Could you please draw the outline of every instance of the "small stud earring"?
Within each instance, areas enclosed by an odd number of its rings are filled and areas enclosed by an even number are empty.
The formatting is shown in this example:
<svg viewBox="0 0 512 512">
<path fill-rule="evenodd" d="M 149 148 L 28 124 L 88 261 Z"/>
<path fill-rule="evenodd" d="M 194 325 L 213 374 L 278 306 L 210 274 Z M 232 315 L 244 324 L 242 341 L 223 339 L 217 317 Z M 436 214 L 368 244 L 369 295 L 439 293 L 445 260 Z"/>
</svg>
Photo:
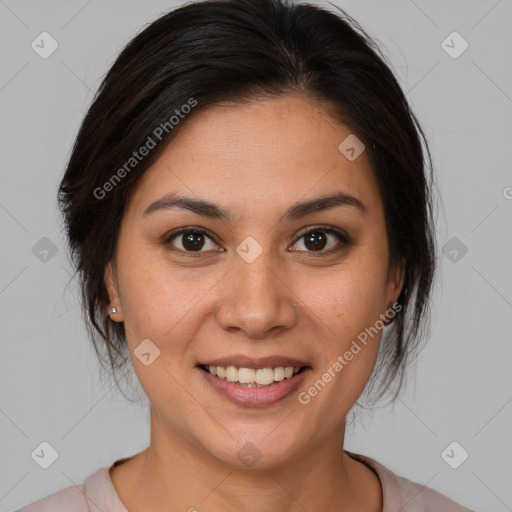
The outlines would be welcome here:
<svg viewBox="0 0 512 512">
<path fill-rule="evenodd" d="M 115 307 L 111 307 L 109 311 L 109 314 L 113 314 L 117 312 L 117 309 Z"/>
</svg>

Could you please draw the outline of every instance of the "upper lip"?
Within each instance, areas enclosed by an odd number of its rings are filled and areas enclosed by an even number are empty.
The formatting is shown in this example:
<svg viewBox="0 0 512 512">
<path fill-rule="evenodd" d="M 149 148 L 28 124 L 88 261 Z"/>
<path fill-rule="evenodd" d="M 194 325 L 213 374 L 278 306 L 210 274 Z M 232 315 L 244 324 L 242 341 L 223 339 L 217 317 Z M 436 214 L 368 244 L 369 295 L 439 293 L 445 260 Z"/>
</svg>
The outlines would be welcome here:
<svg viewBox="0 0 512 512">
<path fill-rule="evenodd" d="M 309 366 L 307 362 L 291 357 L 277 355 L 254 358 L 246 355 L 234 355 L 232 356 L 221 357 L 200 362 L 199 365 L 210 366 L 224 366 L 222 367 L 232 366 L 240 368 L 264 368 L 287 367 L 292 366 L 296 368 L 300 368 L 305 366 Z"/>
</svg>

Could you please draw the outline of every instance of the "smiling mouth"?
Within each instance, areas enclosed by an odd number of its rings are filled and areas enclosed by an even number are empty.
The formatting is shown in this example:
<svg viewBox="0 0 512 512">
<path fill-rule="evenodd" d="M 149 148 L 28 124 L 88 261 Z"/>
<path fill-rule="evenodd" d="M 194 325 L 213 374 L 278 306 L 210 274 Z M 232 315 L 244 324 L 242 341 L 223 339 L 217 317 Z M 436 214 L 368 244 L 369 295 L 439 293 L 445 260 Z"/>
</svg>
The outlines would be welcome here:
<svg viewBox="0 0 512 512">
<path fill-rule="evenodd" d="M 219 379 L 227 381 L 245 387 L 270 387 L 287 379 L 290 379 L 299 373 L 305 370 L 309 366 L 296 367 L 290 366 L 284 367 L 285 366 L 257 368 L 250 368 L 230 366 L 198 365 L 202 370 Z"/>
</svg>

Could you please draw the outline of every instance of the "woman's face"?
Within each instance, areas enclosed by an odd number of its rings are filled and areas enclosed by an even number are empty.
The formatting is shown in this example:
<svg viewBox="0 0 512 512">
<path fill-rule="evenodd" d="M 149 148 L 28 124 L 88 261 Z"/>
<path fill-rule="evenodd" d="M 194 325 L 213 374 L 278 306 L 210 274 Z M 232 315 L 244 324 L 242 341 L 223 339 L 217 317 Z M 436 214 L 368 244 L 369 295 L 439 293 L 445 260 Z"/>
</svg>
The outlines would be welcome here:
<svg viewBox="0 0 512 512">
<path fill-rule="evenodd" d="M 129 201 L 121 227 L 115 265 L 107 268 L 106 277 L 111 302 L 119 311 L 111 319 L 124 322 L 134 370 L 152 405 L 152 443 L 167 439 L 179 440 L 229 465 L 254 464 L 264 468 L 289 463 L 343 433 L 345 417 L 364 388 L 376 360 L 386 307 L 397 300 L 402 284 L 402 273 L 388 270 L 388 251 L 383 204 L 365 152 L 359 156 L 350 149 L 349 129 L 331 119 L 322 106 L 303 96 L 295 95 L 244 105 L 216 105 L 185 121 L 173 141 L 139 181 Z M 237 378 L 237 367 L 250 368 L 239 372 L 238 379 L 273 384 L 259 387 L 229 381 Z M 214 373 L 223 374 L 217 367 L 229 367 L 223 380 L 205 370 L 211 364 Z M 288 371 L 279 367 L 302 368 L 291 378 Z"/>
</svg>

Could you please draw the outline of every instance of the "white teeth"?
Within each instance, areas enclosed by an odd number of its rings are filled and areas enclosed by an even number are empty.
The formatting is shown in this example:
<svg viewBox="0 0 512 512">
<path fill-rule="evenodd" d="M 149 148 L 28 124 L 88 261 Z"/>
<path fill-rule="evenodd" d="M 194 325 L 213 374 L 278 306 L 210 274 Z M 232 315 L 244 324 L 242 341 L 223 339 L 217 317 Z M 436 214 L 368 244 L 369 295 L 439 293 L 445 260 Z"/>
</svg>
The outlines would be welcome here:
<svg viewBox="0 0 512 512">
<path fill-rule="evenodd" d="M 210 365 L 207 368 L 211 375 L 250 387 L 258 387 L 271 385 L 275 382 L 279 382 L 292 377 L 300 371 L 300 368 L 291 366 L 270 368 L 270 367 L 256 369 L 250 368 L 239 368 L 232 366 L 225 367 Z"/>
<path fill-rule="evenodd" d="M 285 371 L 284 367 L 277 367 L 275 368 L 274 369 L 274 380 L 276 381 L 280 381 L 284 380 L 285 376 Z"/>
<path fill-rule="evenodd" d="M 238 380 L 239 382 L 244 384 L 253 383 L 256 381 L 256 372 L 254 369 L 248 368 L 239 368 L 238 373 Z"/>
<path fill-rule="evenodd" d="M 257 384 L 264 385 L 269 385 L 273 383 L 274 377 L 274 370 L 271 368 L 264 368 L 262 369 L 258 369 L 255 373 L 255 380 Z"/>
<path fill-rule="evenodd" d="M 225 379 L 231 382 L 234 382 L 238 381 L 238 370 L 237 368 L 232 366 L 227 366 L 225 373 Z"/>
</svg>

